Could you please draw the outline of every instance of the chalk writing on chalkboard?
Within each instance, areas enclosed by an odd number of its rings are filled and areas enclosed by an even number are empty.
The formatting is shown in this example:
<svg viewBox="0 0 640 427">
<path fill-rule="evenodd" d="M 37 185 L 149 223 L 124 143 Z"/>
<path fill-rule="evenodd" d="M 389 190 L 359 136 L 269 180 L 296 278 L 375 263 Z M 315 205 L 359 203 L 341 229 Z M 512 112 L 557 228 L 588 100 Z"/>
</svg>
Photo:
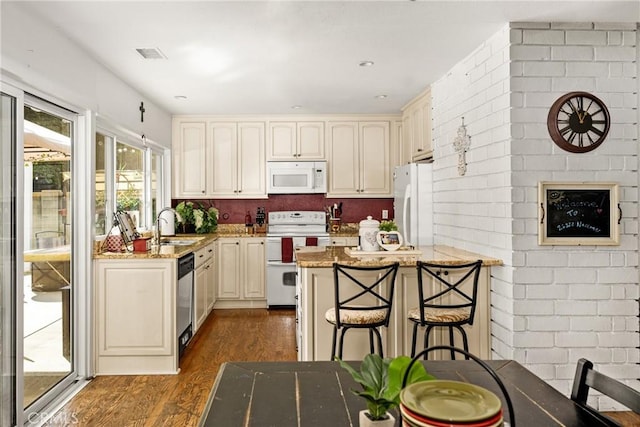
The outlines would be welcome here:
<svg viewBox="0 0 640 427">
<path fill-rule="evenodd" d="M 547 189 L 547 212 L 547 237 L 610 237 L 610 193 L 609 189 L 569 190 Z"/>
<path fill-rule="evenodd" d="M 619 245 L 619 226 L 622 215 L 619 205 L 618 196 L 618 184 L 613 182 L 584 183 L 568 182 L 540 182 L 538 186 L 540 206 L 538 243 L 542 245 Z"/>
</svg>

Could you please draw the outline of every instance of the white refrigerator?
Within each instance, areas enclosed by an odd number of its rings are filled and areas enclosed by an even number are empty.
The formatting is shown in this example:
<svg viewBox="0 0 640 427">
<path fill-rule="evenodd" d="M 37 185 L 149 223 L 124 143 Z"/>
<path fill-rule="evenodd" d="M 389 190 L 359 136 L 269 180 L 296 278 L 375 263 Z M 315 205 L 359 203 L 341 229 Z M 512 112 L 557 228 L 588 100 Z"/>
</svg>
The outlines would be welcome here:
<svg viewBox="0 0 640 427">
<path fill-rule="evenodd" d="M 433 221 L 432 180 L 432 163 L 412 163 L 396 167 L 394 171 L 394 218 L 399 230 L 403 237 L 405 246 L 417 246 L 433 245 Z"/>
</svg>

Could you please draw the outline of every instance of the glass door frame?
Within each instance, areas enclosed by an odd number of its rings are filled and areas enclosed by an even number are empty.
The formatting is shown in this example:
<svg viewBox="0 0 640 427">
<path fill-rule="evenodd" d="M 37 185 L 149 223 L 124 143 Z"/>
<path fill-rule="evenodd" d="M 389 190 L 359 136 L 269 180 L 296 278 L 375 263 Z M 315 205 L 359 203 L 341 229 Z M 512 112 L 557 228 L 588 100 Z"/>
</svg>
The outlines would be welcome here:
<svg viewBox="0 0 640 427">
<path fill-rule="evenodd" d="M 2 244 L 11 256 L 9 260 L 3 258 L 2 318 L 2 393 L 2 407 L 0 413 L 0 425 L 12 425 L 22 420 L 22 409 L 23 383 L 20 379 L 22 374 L 23 347 L 20 342 L 24 332 L 22 300 L 18 296 L 22 294 L 15 285 L 22 276 L 19 272 L 18 265 L 22 265 L 23 259 L 23 241 L 18 234 L 23 228 L 23 217 L 17 213 L 23 211 L 23 195 L 16 190 L 22 187 L 23 177 L 17 171 L 19 146 L 23 140 L 23 126 L 19 125 L 23 122 L 23 91 L 2 82 L 1 93 L 13 99 L 11 119 L 13 147 L 8 148 L 3 145 L 3 150 L 7 150 L 8 158 L 12 163 L 10 188 L 2 188 L 9 191 L 11 215 L 10 221 L 14 226 L 9 228 L 10 241 Z M 8 279 L 9 287 L 3 281 Z M 7 399 L 6 392 L 12 394 Z M 13 383 L 7 385 L 6 381 Z M 3 167 L 8 166 L 3 162 Z"/>
</svg>

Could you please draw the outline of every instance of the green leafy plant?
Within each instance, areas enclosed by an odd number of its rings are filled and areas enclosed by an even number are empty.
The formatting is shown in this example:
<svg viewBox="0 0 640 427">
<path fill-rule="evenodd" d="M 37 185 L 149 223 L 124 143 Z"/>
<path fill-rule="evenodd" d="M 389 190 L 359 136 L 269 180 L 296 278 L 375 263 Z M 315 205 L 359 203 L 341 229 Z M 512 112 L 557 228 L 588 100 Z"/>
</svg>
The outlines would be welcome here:
<svg viewBox="0 0 640 427">
<path fill-rule="evenodd" d="M 178 223 L 184 225 L 194 225 L 196 233 L 209 233 L 214 231 L 217 229 L 218 219 L 218 210 L 214 207 L 210 207 L 206 209 L 200 204 L 197 208 L 192 201 L 185 202 L 183 201 L 176 206 L 176 211 L 178 215 Z"/>
<path fill-rule="evenodd" d="M 399 230 L 394 220 L 384 220 L 380 222 L 379 229 L 381 231 L 386 231 L 386 232 Z"/>
<path fill-rule="evenodd" d="M 367 402 L 367 407 L 371 421 L 386 419 L 386 413 L 400 404 L 400 392 L 402 388 L 402 381 L 406 371 L 412 359 L 407 356 L 399 356 L 395 358 L 382 358 L 376 354 L 366 354 L 360 366 L 360 371 L 355 370 L 352 366 L 336 357 L 339 364 L 363 387 L 362 391 L 351 390 L 353 393 L 364 398 Z M 422 364 L 418 362 L 412 365 L 406 385 L 417 382 L 435 379 L 432 375 L 428 374 Z"/>
</svg>

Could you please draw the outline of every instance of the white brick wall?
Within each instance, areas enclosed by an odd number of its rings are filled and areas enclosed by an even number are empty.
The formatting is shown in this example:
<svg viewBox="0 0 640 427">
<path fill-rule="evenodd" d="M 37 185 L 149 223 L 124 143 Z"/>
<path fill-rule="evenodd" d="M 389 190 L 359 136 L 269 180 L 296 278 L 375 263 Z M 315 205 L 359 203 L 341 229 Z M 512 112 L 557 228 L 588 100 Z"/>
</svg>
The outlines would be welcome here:
<svg viewBox="0 0 640 427">
<path fill-rule="evenodd" d="M 602 370 L 640 390 L 638 366 L 638 305 L 635 300 L 640 296 L 638 280 L 638 164 L 639 104 L 638 63 L 640 59 L 639 35 L 635 24 L 595 23 L 512 23 L 486 41 L 432 86 L 433 107 L 434 179 L 434 226 L 436 243 L 453 245 L 504 259 L 504 266 L 492 269 L 492 347 L 495 357 L 515 358 L 564 393 L 569 392 L 577 359 L 583 357 L 593 360 Z M 620 246 L 538 246 L 538 203 L 537 186 L 539 181 L 616 181 L 621 185 L 620 200 L 623 212 Z M 551 141 L 546 126 L 548 109 L 558 97 L 572 90 L 591 91 L 608 105 L 613 124 L 606 141 L 594 151 L 583 154 L 566 153 Z M 457 156 L 451 144 L 463 117 L 472 145 L 467 154 L 467 174 L 461 177 L 457 172 Z M 611 408 L 610 403 L 602 399 L 601 408 Z"/>
</svg>

